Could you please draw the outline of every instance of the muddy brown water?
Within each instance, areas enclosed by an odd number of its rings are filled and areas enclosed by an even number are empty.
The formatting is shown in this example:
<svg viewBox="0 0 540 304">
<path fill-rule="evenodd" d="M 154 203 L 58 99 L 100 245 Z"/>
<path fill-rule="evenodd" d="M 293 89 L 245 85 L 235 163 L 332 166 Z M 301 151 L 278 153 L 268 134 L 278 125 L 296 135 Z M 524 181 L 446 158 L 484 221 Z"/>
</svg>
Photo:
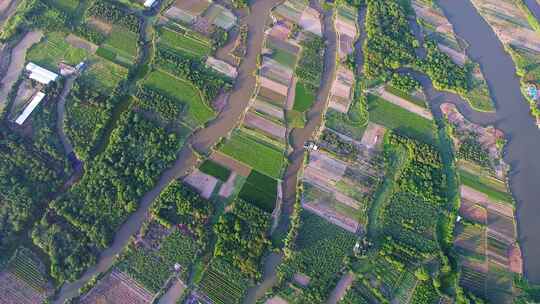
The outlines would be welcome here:
<svg viewBox="0 0 540 304">
<path fill-rule="evenodd" d="M 435 115 L 440 115 L 439 105 L 443 102 L 449 101 L 456 104 L 464 116 L 471 121 L 484 125 L 493 124 L 504 132 L 508 141 L 504 151 L 504 159 L 512 168 L 509 174 L 509 185 L 517 203 L 517 222 L 519 234 L 519 240 L 523 253 L 525 274 L 528 279 L 536 283 L 540 282 L 540 247 L 540 186 L 540 163 L 537 158 L 540 153 L 540 131 L 536 126 L 534 119 L 529 113 L 529 106 L 520 92 L 520 82 L 513 62 L 509 54 L 505 52 L 504 47 L 497 37 L 492 29 L 478 13 L 468 0 L 440 0 L 438 3 L 454 27 L 456 33 L 468 43 L 467 53 L 470 58 L 480 64 L 496 106 L 496 114 L 474 112 L 465 102 L 455 95 L 446 93 L 436 92 L 427 77 L 421 77 L 422 82 L 425 86 L 427 95 Z"/>
<path fill-rule="evenodd" d="M 173 166 L 164 172 L 161 176 L 155 187 L 144 195 L 136 212 L 131 215 L 122 225 L 116 234 L 112 245 L 108 248 L 101 252 L 97 264 L 87 270 L 79 280 L 63 285 L 54 303 L 62 303 L 66 299 L 77 296 L 80 288 L 94 276 L 109 269 L 113 265 L 115 258 L 127 245 L 131 236 L 139 230 L 148 215 L 148 211 L 152 203 L 169 183 L 178 178 L 186 175 L 191 168 L 196 165 L 198 160 L 194 149 L 199 152 L 206 153 L 223 137 L 227 135 L 241 120 L 255 87 L 256 81 L 255 74 L 257 67 L 257 58 L 262 48 L 265 25 L 271 8 L 281 1 L 279 0 L 257 0 L 251 6 L 250 14 L 243 20 L 248 26 L 248 51 L 239 68 L 239 76 L 233 88 L 228 104 L 215 120 L 193 134 L 180 152 Z"/>
</svg>

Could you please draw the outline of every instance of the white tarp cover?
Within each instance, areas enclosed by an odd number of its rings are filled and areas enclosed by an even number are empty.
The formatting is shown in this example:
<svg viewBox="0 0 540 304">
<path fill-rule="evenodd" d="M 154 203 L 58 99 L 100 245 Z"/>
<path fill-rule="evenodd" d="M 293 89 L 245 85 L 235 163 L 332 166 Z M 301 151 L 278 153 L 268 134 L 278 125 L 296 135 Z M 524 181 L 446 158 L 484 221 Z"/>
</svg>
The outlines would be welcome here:
<svg viewBox="0 0 540 304">
<path fill-rule="evenodd" d="M 33 111 L 39 104 L 45 96 L 45 94 L 41 92 L 38 92 L 33 98 L 31 102 L 29 104 L 23 111 L 21 115 L 17 118 L 15 122 L 20 125 L 22 125 L 30 115 Z"/>
</svg>

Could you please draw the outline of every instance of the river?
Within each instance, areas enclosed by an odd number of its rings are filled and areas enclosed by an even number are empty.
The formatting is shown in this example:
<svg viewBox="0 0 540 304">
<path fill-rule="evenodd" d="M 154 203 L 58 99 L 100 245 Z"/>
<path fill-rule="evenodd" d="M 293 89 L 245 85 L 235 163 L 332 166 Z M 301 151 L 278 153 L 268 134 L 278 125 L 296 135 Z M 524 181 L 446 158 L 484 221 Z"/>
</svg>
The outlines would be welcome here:
<svg viewBox="0 0 540 304">
<path fill-rule="evenodd" d="M 509 174 L 509 185 L 517 203 L 517 219 L 519 240 L 523 253 L 525 274 L 528 279 L 536 283 L 540 282 L 540 247 L 540 206 L 538 200 L 540 196 L 540 188 L 538 184 L 540 180 L 540 162 L 536 159 L 540 154 L 540 132 L 536 126 L 534 118 L 529 114 L 529 106 L 520 92 L 520 82 L 513 62 L 509 54 L 505 52 L 504 47 L 492 29 L 478 13 L 468 0 L 439 0 L 437 2 L 453 25 L 456 33 L 468 43 L 467 53 L 470 58 L 480 64 L 496 106 L 496 114 L 475 112 L 456 95 L 435 91 L 427 78 L 423 77 L 422 82 L 426 87 L 426 94 L 430 102 L 435 115 L 440 115 L 439 106 L 441 102 L 449 101 L 457 104 L 461 112 L 467 119 L 480 124 L 493 124 L 505 133 L 508 141 L 504 151 L 504 159 L 512 168 Z"/>
<path fill-rule="evenodd" d="M 540 1 L 536 0 L 524 0 L 525 3 L 529 8 L 535 17 L 539 20 L 540 20 Z"/>
<path fill-rule="evenodd" d="M 198 160 L 197 155 L 191 147 L 200 152 L 208 152 L 221 138 L 225 136 L 239 123 L 255 87 L 256 81 L 255 73 L 257 68 L 257 58 L 261 51 L 265 27 L 265 23 L 261 20 L 267 20 L 271 8 L 281 0 L 257 0 L 251 7 L 250 13 L 244 21 L 248 26 L 248 51 L 239 68 L 239 76 L 233 88 L 227 105 L 214 121 L 204 128 L 195 133 L 188 139 L 188 143 L 179 153 L 173 166 L 164 172 L 161 176 L 155 187 L 144 195 L 136 212 L 132 214 L 122 225 L 115 235 L 112 245 L 100 254 L 97 264 L 87 270 L 79 280 L 64 285 L 57 296 L 55 303 L 62 303 L 66 299 L 77 296 L 80 288 L 94 276 L 109 269 L 114 262 L 115 258 L 125 247 L 131 238 L 140 228 L 148 215 L 148 211 L 152 203 L 169 183 L 178 178 L 187 174 L 188 170 L 194 167 Z"/>
</svg>

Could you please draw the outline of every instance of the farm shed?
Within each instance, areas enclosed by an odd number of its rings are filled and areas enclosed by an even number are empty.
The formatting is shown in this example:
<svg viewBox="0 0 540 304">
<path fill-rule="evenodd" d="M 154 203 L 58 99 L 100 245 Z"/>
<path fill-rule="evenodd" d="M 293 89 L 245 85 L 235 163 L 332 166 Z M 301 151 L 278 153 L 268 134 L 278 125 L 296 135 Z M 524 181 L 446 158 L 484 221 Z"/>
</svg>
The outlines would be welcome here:
<svg viewBox="0 0 540 304">
<path fill-rule="evenodd" d="M 41 92 L 38 92 L 33 98 L 29 105 L 24 109 L 22 113 L 15 121 L 18 125 L 22 125 L 41 101 L 45 96 L 45 94 Z"/>
<path fill-rule="evenodd" d="M 26 70 L 30 72 L 30 74 L 29 78 L 37 81 L 41 83 L 46 85 L 50 83 L 51 81 L 55 81 L 58 79 L 59 75 L 46 69 L 39 66 L 31 62 L 29 62 L 26 67 Z"/>
</svg>

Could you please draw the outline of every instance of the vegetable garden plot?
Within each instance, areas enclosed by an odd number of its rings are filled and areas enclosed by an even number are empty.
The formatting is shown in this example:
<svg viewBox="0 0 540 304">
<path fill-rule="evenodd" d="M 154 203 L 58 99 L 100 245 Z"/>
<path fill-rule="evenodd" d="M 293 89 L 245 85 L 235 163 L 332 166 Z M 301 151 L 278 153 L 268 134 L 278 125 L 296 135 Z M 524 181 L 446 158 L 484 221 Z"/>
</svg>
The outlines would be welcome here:
<svg viewBox="0 0 540 304">
<path fill-rule="evenodd" d="M 103 278 L 86 294 L 81 297 L 80 304 L 90 304 L 97 303 L 101 300 L 106 299 L 112 303 L 117 303 L 144 304 L 151 303 L 154 295 L 134 280 L 124 273 L 115 268 Z"/>
<path fill-rule="evenodd" d="M 248 286 L 250 285 L 249 280 L 246 276 L 226 262 L 219 259 L 214 258 L 206 270 L 198 288 L 200 292 L 204 293 L 213 303 L 220 304 L 240 304 L 247 291 Z"/>
<path fill-rule="evenodd" d="M 355 9 L 345 4 L 341 4 L 337 6 L 337 15 L 335 19 L 335 26 L 339 41 L 339 51 L 338 49 L 339 58 L 342 59 L 354 51 L 354 42 L 356 39 L 358 33 L 356 23 L 357 15 Z"/>
<path fill-rule="evenodd" d="M 237 18 L 231 11 L 220 5 L 213 2 L 210 7 L 205 11 L 203 15 L 204 19 L 208 20 L 208 22 L 225 30 L 230 30 L 235 24 Z"/>
<path fill-rule="evenodd" d="M 186 53 L 191 56 L 194 56 L 198 58 L 202 58 L 210 54 L 211 50 L 211 43 L 209 39 L 190 30 L 183 27 L 179 27 L 175 29 L 171 27 L 162 27 L 159 31 L 159 41 L 160 43 L 169 47 Z"/>
<path fill-rule="evenodd" d="M 215 58 L 211 56 L 207 58 L 206 63 L 207 66 L 211 67 L 218 72 L 219 72 L 231 78 L 236 78 L 238 74 L 237 69 L 233 66 L 224 61 Z"/>
<path fill-rule="evenodd" d="M 263 56 L 263 60 L 262 65 L 260 71 L 261 76 L 266 77 L 272 80 L 276 81 L 280 83 L 288 86 L 292 79 L 293 75 L 293 71 L 289 68 L 282 65 L 278 62 L 268 56 Z"/>
<path fill-rule="evenodd" d="M 259 115 L 255 114 L 249 111 L 245 116 L 244 123 L 248 128 L 253 128 L 257 130 L 266 135 L 279 139 L 284 140 L 286 136 L 286 128 L 273 122 L 266 119 Z"/>
<path fill-rule="evenodd" d="M 512 205 L 513 200 L 512 196 L 508 193 L 506 189 L 506 185 L 500 181 L 491 177 L 482 176 L 482 174 L 472 174 L 464 170 L 459 170 L 460 179 L 462 184 L 486 195 L 488 199 L 496 202 L 500 202 L 505 204 Z"/>
<path fill-rule="evenodd" d="M 513 217 L 514 211 L 513 206 L 503 203 L 499 203 L 492 200 L 485 194 L 470 187 L 461 184 L 460 188 L 461 196 L 463 199 L 475 202 L 485 207 L 489 210 L 492 210 L 497 212 L 508 217 Z"/>
<path fill-rule="evenodd" d="M 270 79 L 263 77 L 259 77 L 259 83 L 261 87 L 275 92 L 281 95 L 286 96 L 287 96 L 288 90 L 288 86 L 282 84 L 274 81 Z"/>
<path fill-rule="evenodd" d="M 200 171 L 204 173 L 215 177 L 220 180 L 220 181 L 225 182 L 227 181 L 231 173 L 231 171 L 227 168 L 223 166 L 218 163 L 211 160 L 206 160 L 199 168 Z"/>
<path fill-rule="evenodd" d="M 277 198 L 278 182 L 277 180 L 256 171 L 251 171 L 251 172 L 241 190 L 239 194 L 239 197 L 251 204 L 268 213 L 272 213 L 275 207 Z"/>
<path fill-rule="evenodd" d="M 486 297 L 490 302 L 495 303 L 512 303 L 512 289 L 514 277 L 514 274 L 509 271 L 503 267 L 489 261 L 489 270 L 487 278 L 486 287 Z"/>
<path fill-rule="evenodd" d="M 353 72 L 341 66 L 340 66 L 338 70 L 331 89 L 331 94 L 329 107 L 343 113 L 347 113 L 353 97 L 353 87 L 355 83 L 355 78 Z"/>
<path fill-rule="evenodd" d="M 208 0 L 177 0 L 174 2 L 174 6 L 178 9 L 183 10 L 190 14 L 194 16 L 198 16 L 204 12 L 210 6 L 212 2 Z"/>
<path fill-rule="evenodd" d="M 45 265 L 41 262 L 35 254 L 28 249 L 23 247 L 19 247 L 9 261 L 6 270 L 8 271 L 17 278 L 26 284 L 40 295 L 45 296 L 51 292 L 51 285 L 47 282 Z"/>
<path fill-rule="evenodd" d="M 283 95 L 279 93 L 261 86 L 262 87 L 259 87 L 257 98 L 260 99 L 267 101 L 271 103 L 280 107 L 283 107 L 285 104 L 287 99 L 287 95 Z"/>
<path fill-rule="evenodd" d="M 485 296 L 486 290 L 488 267 L 487 263 L 480 263 L 476 261 L 462 260 L 461 273 L 459 282 L 460 286 L 464 287 L 474 293 L 481 296 Z"/>
<path fill-rule="evenodd" d="M 82 48 L 75 48 L 65 41 L 66 34 L 59 32 L 51 32 L 42 38 L 41 42 L 32 46 L 28 51 L 26 58 L 27 60 L 35 63 L 45 68 L 55 72 L 58 70 L 58 66 L 60 62 L 64 62 L 69 65 L 75 65 L 87 58 L 88 52 Z"/>
<path fill-rule="evenodd" d="M 218 179 L 216 177 L 206 174 L 202 172 L 195 168 L 189 175 L 185 177 L 184 182 L 188 184 L 194 188 L 197 189 L 201 196 L 206 199 L 209 199 L 213 193 L 215 188 L 218 183 Z"/>
<path fill-rule="evenodd" d="M 284 120 L 284 113 L 283 109 L 273 105 L 270 103 L 256 99 L 255 99 L 252 106 L 255 111 L 269 115 L 275 118 L 280 120 Z"/>
<path fill-rule="evenodd" d="M 32 304 L 39 303 L 43 303 L 47 297 L 46 295 L 38 292 L 32 288 L 27 284 L 19 279 L 11 273 L 3 270 L 0 274 L 0 300 L 3 303 Z"/>
<path fill-rule="evenodd" d="M 229 140 L 227 140 L 220 150 L 223 153 L 245 164 L 262 173 L 275 178 L 280 178 L 283 166 L 285 161 L 283 151 L 274 146 L 273 146 L 242 131 L 236 131 Z"/>
<path fill-rule="evenodd" d="M 289 0 L 276 7 L 276 8 L 272 13 L 278 17 L 283 18 L 293 23 L 298 24 L 302 15 L 303 11 L 307 8 L 308 4 L 306 0 Z"/>
<path fill-rule="evenodd" d="M 487 223 L 488 229 L 502 235 L 511 242 L 516 239 L 517 235 L 515 220 L 513 216 L 511 217 L 501 214 L 491 209 L 488 209 L 487 216 Z"/>
<path fill-rule="evenodd" d="M 251 170 L 251 168 L 236 160 L 218 151 L 215 151 L 210 157 L 210 159 L 234 172 L 235 172 L 242 176 L 246 177 L 250 174 Z"/>
<path fill-rule="evenodd" d="M 459 223 L 456 227 L 454 244 L 457 246 L 469 251 L 482 255 L 486 254 L 486 227 L 478 224 L 463 223 Z"/>
<path fill-rule="evenodd" d="M 319 12 L 311 7 L 307 7 L 303 12 L 298 23 L 304 30 L 320 37 L 322 37 L 322 29 L 321 18 Z"/>
<path fill-rule="evenodd" d="M 466 219 L 481 224 L 487 224 L 488 217 L 488 213 L 486 208 L 473 202 L 463 199 L 462 198 L 460 206 L 459 214 Z"/>
</svg>

